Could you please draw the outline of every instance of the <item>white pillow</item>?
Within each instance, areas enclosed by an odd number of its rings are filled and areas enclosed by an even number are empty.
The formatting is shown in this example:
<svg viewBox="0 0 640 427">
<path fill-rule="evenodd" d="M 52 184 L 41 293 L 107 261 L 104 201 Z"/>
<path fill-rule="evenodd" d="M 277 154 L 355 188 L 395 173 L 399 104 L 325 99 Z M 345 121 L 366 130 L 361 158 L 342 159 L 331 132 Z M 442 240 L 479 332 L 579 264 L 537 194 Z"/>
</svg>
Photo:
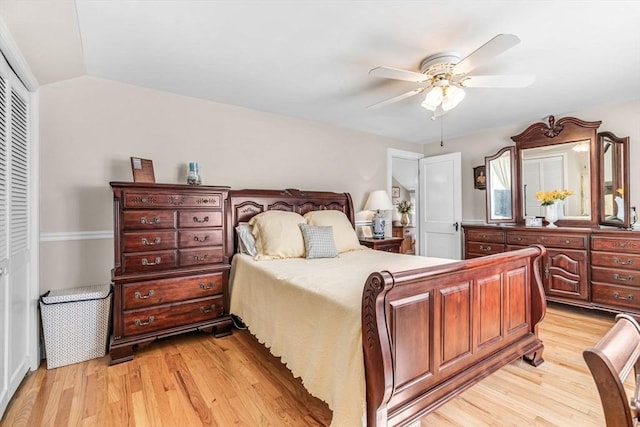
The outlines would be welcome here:
<svg viewBox="0 0 640 427">
<path fill-rule="evenodd" d="M 307 259 L 322 258 L 333 258 L 339 255 L 336 249 L 333 234 L 333 227 L 329 226 L 314 226 L 303 223 L 299 224 L 304 240 Z"/>
<path fill-rule="evenodd" d="M 235 227 L 238 237 L 238 245 L 239 253 L 246 254 L 253 256 L 256 256 L 257 252 L 256 247 L 256 242 L 254 237 L 252 233 L 252 227 L 247 223 L 240 223 Z"/>
<path fill-rule="evenodd" d="M 305 248 L 303 238 L 298 224 L 307 222 L 302 216 L 293 212 L 272 210 L 260 213 L 252 218 L 248 223 L 253 227 L 252 232 L 255 238 L 257 252 L 255 260 L 305 257 Z"/>
<path fill-rule="evenodd" d="M 335 210 L 320 210 L 318 211 L 311 211 L 305 214 L 304 217 L 309 225 L 320 226 L 332 226 L 334 239 L 337 251 L 340 253 L 362 249 L 355 231 L 350 221 L 343 212 Z"/>
</svg>

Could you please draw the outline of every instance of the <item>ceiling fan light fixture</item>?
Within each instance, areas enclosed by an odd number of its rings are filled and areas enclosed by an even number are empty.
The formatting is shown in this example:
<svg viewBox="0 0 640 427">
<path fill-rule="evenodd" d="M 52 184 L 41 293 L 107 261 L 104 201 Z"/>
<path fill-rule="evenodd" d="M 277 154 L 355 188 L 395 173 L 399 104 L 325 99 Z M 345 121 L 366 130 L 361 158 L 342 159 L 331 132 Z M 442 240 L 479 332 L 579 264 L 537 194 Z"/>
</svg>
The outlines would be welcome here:
<svg viewBox="0 0 640 427">
<path fill-rule="evenodd" d="M 421 106 L 431 111 L 435 111 L 435 110 L 441 103 L 443 99 L 443 91 L 441 87 L 437 86 L 431 89 L 427 94 Z"/>
<path fill-rule="evenodd" d="M 466 95 L 465 91 L 463 89 L 456 86 L 449 86 L 444 89 L 445 94 L 442 100 L 442 108 L 444 111 L 448 111 L 454 108 L 463 100 Z"/>
</svg>

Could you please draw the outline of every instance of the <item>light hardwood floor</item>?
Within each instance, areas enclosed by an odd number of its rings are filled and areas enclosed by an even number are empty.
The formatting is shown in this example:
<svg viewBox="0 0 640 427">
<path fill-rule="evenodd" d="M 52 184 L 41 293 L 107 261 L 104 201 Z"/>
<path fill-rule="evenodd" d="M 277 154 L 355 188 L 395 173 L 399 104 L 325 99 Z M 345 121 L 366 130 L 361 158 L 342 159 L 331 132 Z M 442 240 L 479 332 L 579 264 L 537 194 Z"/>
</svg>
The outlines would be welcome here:
<svg viewBox="0 0 640 427">
<path fill-rule="evenodd" d="M 136 353 L 133 361 L 109 367 L 107 357 L 50 370 L 44 364 L 36 371 L 28 375 L 7 408 L 0 426 L 232 426 L 322 426 L 330 424 L 331 412 L 324 403 L 310 396 L 288 370 L 246 331 L 234 331 L 233 336 L 220 339 L 198 333 L 163 339 Z M 582 357 L 582 350 L 594 344 L 613 323 L 613 316 L 554 305 L 550 307 L 540 327 L 540 335 L 545 345 L 543 365 L 534 368 L 519 360 L 498 371 L 422 419 L 421 426 L 604 426 L 604 421 L 597 391 Z"/>
</svg>

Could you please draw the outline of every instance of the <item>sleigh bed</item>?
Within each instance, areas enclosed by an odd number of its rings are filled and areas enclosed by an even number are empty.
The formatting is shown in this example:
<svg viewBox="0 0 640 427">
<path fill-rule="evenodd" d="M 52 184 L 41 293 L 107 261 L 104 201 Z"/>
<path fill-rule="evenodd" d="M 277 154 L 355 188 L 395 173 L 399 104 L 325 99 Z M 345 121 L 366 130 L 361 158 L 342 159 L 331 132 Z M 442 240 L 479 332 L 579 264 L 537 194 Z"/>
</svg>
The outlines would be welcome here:
<svg viewBox="0 0 640 427">
<path fill-rule="evenodd" d="M 251 255 L 236 254 L 239 242 L 238 234 L 229 232 L 227 247 L 233 257 L 231 277 L 231 311 L 245 322 L 252 333 L 301 378 L 308 391 L 328 403 L 333 412 L 332 426 L 354 425 L 382 426 L 409 425 L 501 367 L 521 357 L 536 367 L 541 363 L 543 346 L 537 335 L 537 325 L 544 317 L 546 305 L 536 260 L 546 251 L 539 246 L 463 261 L 456 261 L 387 253 L 364 248 L 341 253 L 336 258 L 308 260 L 304 258 L 257 261 Z M 354 212 L 350 194 L 289 190 L 240 190 L 230 192 L 228 212 L 231 231 L 263 212 L 273 210 L 295 212 L 303 215 L 312 211 L 334 210 L 342 212 L 353 226 Z"/>
</svg>

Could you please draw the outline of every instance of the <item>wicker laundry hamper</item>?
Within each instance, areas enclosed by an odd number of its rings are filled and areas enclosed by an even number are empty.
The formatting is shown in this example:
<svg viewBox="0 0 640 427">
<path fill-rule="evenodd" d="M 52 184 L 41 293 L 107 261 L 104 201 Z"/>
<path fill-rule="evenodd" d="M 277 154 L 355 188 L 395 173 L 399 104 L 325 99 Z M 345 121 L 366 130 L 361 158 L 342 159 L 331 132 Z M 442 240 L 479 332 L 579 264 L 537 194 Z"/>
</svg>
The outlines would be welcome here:
<svg viewBox="0 0 640 427">
<path fill-rule="evenodd" d="M 51 369 L 104 356 L 106 351 L 111 306 L 112 288 L 109 284 L 50 291 L 40 296 L 40 307 L 46 348 L 47 368 Z"/>
</svg>

